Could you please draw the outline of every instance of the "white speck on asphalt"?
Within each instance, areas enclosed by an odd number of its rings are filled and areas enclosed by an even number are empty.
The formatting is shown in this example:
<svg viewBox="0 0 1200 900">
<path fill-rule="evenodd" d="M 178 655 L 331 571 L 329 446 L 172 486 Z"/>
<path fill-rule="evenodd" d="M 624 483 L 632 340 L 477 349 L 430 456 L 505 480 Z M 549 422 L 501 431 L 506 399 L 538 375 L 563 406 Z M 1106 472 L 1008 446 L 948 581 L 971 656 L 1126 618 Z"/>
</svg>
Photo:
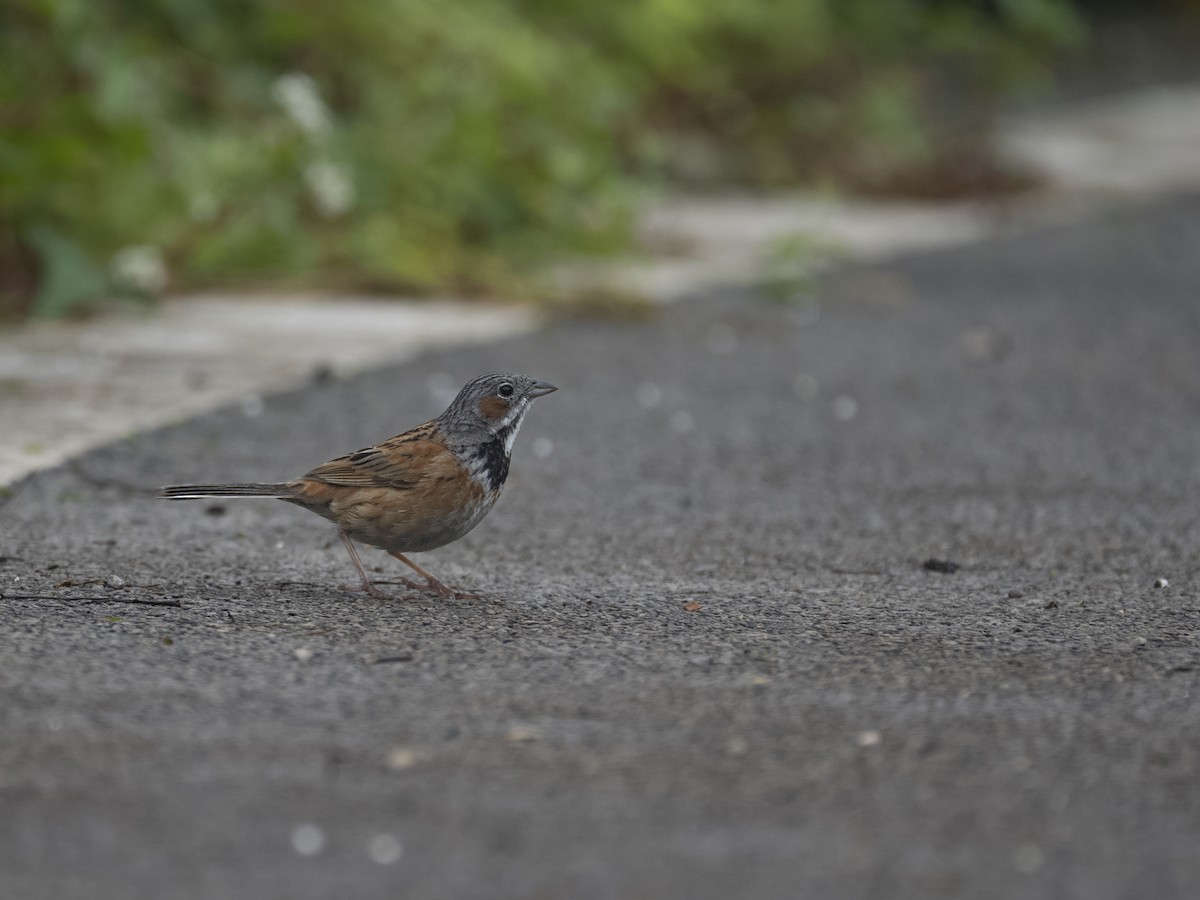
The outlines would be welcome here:
<svg viewBox="0 0 1200 900">
<path fill-rule="evenodd" d="M 860 747 L 870 747 L 880 745 L 882 738 L 881 732 L 877 730 L 865 730 L 860 732 L 856 737 L 856 744 Z"/>
<path fill-rule="evenodd" d="M 637 401 L 644 409 L 653 409 L 659 406 L 663 397 L 663 392 L 660 386 L 652 382 L 643 382 L 636 387 L 635 396 Z"/>
<path fill-rule="evenodd" d="M 291 834 L 291 843 L 296 853 L 302 856 L 312 856 L 318 853 L 324 848 L 326 840 L 323 830 L 314 823 L 301 823 L 294 827 Z"/>
<path fill-rule="evenodd" d="M 388 768 L 396 770 L 401 770 L 409 768 L 416 764 L 420 756 L 416 750 L 408 747 L 399 746 L 390 750 L 387 755 L 385 761 Z"/>
<path fill-rule="evenodd" d="M 403 846 L 399 839 L 388 833 L 381 833 L 374 836 L 368 844 L 368 854 L 373 861 L 381 865 L 390 865 L 396 863 L 403 854 Z"/>
<path fill-rule="evenodd" d="M 840 395 L 832 401 L 832 408 L 835 418 L 840 421 L 847 422 L 853 420 L 858 415 L 859 409 L 859 405 L 857 401 L 854 397 L 847 395 Z"/>
<path fill-rule="evenodd" d="M 1163 588 L 1168 587 L 1169 583 L 1168 579 L 1161 577 L 1157 577 L 1152 585 L 1156 588 Z"/>
<path fill-rule="evenodd" d="M 301 662 L 306 662 L 312 658 L 313 652 L 310 648 L 304 647 L 298 647 L 294 649 L 293 653 L 296 659 Z"/>
</svg>

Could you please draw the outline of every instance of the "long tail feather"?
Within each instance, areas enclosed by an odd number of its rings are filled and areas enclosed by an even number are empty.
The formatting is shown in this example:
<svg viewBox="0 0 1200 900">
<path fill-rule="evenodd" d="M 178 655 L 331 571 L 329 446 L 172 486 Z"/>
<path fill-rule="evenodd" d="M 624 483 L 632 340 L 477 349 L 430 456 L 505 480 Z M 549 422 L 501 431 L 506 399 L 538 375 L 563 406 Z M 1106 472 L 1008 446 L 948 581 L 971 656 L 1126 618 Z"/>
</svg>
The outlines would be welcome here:
<svg viewBox="0 0 1200 900">
<path fill-rule="evenodd" d="M 236 483 L 234 484 L 200 485 L 180 485 L 161 488 L 158 493 L 159 498 L 173 500 L 184 500 L 210 498 L 228 498 L 261 497 L 286 498 L 292 496 L 292 491 L 286 483 Z"/>
</svg>

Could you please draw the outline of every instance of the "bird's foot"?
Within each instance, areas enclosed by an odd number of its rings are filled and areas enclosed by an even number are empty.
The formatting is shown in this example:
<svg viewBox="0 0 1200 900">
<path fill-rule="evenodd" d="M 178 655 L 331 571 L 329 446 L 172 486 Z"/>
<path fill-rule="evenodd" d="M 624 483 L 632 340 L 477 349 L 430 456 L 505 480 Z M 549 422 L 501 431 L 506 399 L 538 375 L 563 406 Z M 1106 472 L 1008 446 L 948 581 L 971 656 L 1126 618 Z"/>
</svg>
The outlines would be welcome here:
<svg viewBox="0 0 1200 900">
<path fill-rule="evenodd" d="M 416 589 L 448 599 L 461 600 L 473 600 L 482 598 L 480 594 L 465 591 L 456 586 L 446 584 L 435 578 L 430 577 L 426 585 L 415 584 L 411 585 Z"/>
<path fill-rule="evenodd" d="M 433 594 L 443 598 L 460 600 L 475 599 L 481 599 L 479 594 L 467 592 L 453 586 L 448 586 L 398 551 L 388 551 L 390 555 L 399 560 L 425 579 L 425 584 L 405 582 L 410 588 L 427 594 Z"/>
<path fill-rule="evenodd" d="M 389 601 L 397 598 L 378 587 L 378 584 L 397 585 L 402 586 L 411 592 L 427 596 L 431 595 L 446 599 L 461 600 L 481 599 L 481 594 L 468 592 L 456 586 L 448 585 L 435 578 L 426 583 L 404 579 L 397 579 L 377 582 L 338 585 L 341 590 L 365 593 L 376 599 Z"/>
<path fill-rule="evenodd" d="M 339 585 L 340 590 L 365 593 L 377 600 L 384 601 L 389 601 L 397 599 L 371 582 L 363 582 L 358 584 L 345 584 Z"/>
</svg>

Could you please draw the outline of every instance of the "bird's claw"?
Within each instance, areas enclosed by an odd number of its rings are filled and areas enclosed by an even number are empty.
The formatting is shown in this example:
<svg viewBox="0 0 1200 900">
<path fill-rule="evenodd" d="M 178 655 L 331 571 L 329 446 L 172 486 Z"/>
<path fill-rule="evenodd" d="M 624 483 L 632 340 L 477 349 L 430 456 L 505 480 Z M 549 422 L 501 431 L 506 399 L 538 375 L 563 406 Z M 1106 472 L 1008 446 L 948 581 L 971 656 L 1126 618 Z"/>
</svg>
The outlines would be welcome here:
<svg viewBox="0 0 1200 900">
<path fill-rule="evenodd" d="M 481 599 L 479 594 L 464 591 L 455 586 L 447 585 L 436 579 L 431 579 L 426 585 L 412 584 L 413 588 L 426 593 L 432 593 L 443 598 L 458 600 L 468 600 Z"/>
<path fill-rule="evenodd" d="M 381 589 L 374 584 L 368 582 L 357 584 L 343 584 L 339 586 L 341 590 L 365 593 L 377 600 L 386 601 L 397 599 Z"/>
</svg>

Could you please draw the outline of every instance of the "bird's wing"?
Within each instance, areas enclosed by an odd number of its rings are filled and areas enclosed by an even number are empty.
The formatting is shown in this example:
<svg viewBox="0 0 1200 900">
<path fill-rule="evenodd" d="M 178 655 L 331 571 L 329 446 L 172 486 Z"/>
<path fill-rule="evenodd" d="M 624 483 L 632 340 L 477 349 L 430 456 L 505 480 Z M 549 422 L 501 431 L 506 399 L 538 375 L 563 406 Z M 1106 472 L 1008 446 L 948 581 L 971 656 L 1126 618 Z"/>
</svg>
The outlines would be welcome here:
<svg viewBox="0 0 1200 900">
<path fill-rule="evenodd" d="M 443 473 L 445 464 L 441 457 L 454 455 L 427 425 L 372 446 L 330 461 L 310 471 L 300 480 L 347 487 L 388 487 L 398 489 L 413 489 L 424 479 Z"/>
</svg>

